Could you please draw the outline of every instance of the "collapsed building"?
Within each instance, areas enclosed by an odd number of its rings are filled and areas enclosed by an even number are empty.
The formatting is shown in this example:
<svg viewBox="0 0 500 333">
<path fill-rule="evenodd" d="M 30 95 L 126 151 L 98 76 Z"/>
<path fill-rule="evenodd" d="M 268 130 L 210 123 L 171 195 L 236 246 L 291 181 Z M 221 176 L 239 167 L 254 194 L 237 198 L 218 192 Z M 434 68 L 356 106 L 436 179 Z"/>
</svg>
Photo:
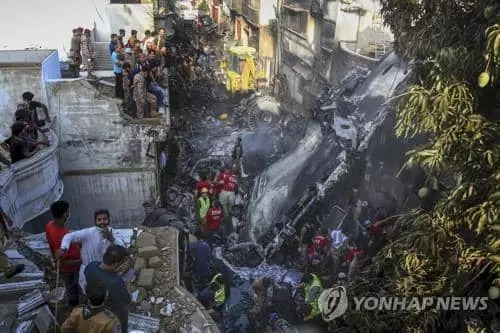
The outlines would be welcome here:
<svg viewBox="0 0 500 333">
<path fill-rule="evenodd" d="M 152 210 L 144 222 L 149 228 L 124 231 L 129 244 L 137 248 L 134 257 L 136 275 L 129 278 L 134 285 L 136 312 L 131 318 L 132 322 L 142 322 L 142 326 L 131 323 L 130 327 L 153 332 L 168 320 L 178 328 L 188 324 L 193 313 L 200 307 L 195 300 L 184 303 L 179 299 L 185 296 L 180 287 L 182 273 L 186 265 L 187 241 L 170 239 L 169 245 L 162 242 L 169 239 L 163 226 L 171 226 L 178 230 L 179 238 L 185 238 L 189 230 L 194 230 L 191 186 L 199 177 L 200 170 L 209 170 L 212 176 L 230 156 L 236 138 L 241 137 L 245 148 L 243 167 L 247 177 L 240 197 L 234 223 L 240 230 L 240 236 L 245 241 L 216 254 L 235 274 L 247 277 L 270 275 L 281 281 L 298 282 L 301 273 L 292 269 L 269 265 L 280 251 L 281 245 L 294 236 L 305 219 L 318 214 L 324 226 L 335 229 L 345 217 L 344 211 L 346 180 L 351 175 L 356 179 L 362 174 L 363 160 L 375 132 L 386 120 L 391 107 L 384 104 L 410 73 L 409 67 L 392 54 L 370 73 L 355 71 L 337 86 L 328 90 L 320 100 L 314 111 L 314 119 L 305 120 L 287 113 L 273 97 L 256 95 L 244 100 L 234 108 L 227 123 L 218 119 L 223 112 L 219 105 L 207 105 L 181 119 L 179 115 L 173 119 L 182 147 L 179 169 L 186 170 L 165 193 L 165 208 Z M 33 277 L 38 277 L 16 287 L 24 291 L 43 287 L 46 283 L 40 277 L 49 274 L 51 259 L 43 242 L 43 234 L 26 239 L 25 247 L 38 254 L 38 268 L 33 268 Z M 207 90 L 207 99 L 217 99 L 206 83 Z M 20 314 L 29 313 L 23 299 L 19 303 L 23 309 Z M 30 319 L 24 321 L 23 327 L 36 324 Z M 175 83 L 175 71 L 170 71 L 170 82 Z M 205 318 L 202 325 L 213 325 L 211 319 Z M 53 299 L 59 297 L 50 293 L 43 299 Z M 41 299 L 37 292 L 29 298 Z M 274 261 L 283 265 L 281 260 Z"/>
<path fill-rule="evenodd" d="M 181 286 L 181 275 L 186 253 L 181 247 L 186 245 L 182 232 L 173 227 L 160 227 L 150 228 L 145 226 L 140 228 L 114 230 L 115 234 L 130 250 L 133 269 L 123 277 L 131 292 L 134 307 L 129 316 L 129 329 L 145 333 L 162 332 L 218 332 L 217 326 L 198 301 L 185 289 Z M 2 326 L 7 332 L 28 333 L 34 329 L 40 332 L 47 332 L 53 326 L 58 307 L 60 315 L 68 315 L 68 310 L 63 303 L 64 287 L 58 286 L 51 253 L 44 234 L 22 236 L 18 243 L 18 248 L 8 249 L 7 254 L 14 263 L 23 263 L 28 267 L 11 282 L 0 281 L 0 295 L 9 299 L 0 306 L 3 316 Z"/>
</svg>

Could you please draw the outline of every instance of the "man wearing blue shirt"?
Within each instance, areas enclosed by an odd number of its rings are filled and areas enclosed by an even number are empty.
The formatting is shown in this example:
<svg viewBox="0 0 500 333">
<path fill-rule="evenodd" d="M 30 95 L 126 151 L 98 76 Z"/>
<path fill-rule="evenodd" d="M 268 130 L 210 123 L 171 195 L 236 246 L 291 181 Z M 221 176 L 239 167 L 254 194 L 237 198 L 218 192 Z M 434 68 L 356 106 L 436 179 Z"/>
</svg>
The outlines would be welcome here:
<svg viewBox="0 0 500 333">
<path fill-rule="evenodd" d="M 122 333 L 128 333 L 128 308 L 131 301 L 131 296 L 122 278 L 119 274 L 121 268 L 128 259 L 128 254 L 127 249 L 118 245 L 110 245 L 104 254 L 102 262 L 93 262 L 88 265 L 85 270 L 85 275 L 88 285 L 95 284 L 98 280 L 103 282 L 108 292 L 108 296 L 105 302 L 105 307 L 108 309 L 120 320 L 122 328 Z"/>
<path fill-rule="evenodd" d="M 121 66 L 121 46 L 117 44 L 114 51 L 111 56 L 113 67 L 113 71 L 115 75 L 115 97 L 121 99 L 125 98 L 124 97 L 123 84 L 123 72 Z"/>
<path fill-rule="evenodd" d="M 116 46 L 118 42 L 118 38 L 117 34 L 113 33 L 112 35 L 111 33 L 111 39 L 109 44 L 109 48 L 110 54 L 111 56 L 115 50 Z"/>
</svg>

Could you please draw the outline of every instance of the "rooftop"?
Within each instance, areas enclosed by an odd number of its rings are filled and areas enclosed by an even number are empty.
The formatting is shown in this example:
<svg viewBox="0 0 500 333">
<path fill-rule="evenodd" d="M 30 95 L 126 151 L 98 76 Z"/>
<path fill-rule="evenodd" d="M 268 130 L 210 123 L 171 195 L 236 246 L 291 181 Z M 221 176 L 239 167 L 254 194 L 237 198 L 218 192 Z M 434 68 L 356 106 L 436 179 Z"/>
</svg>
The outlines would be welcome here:
<svg viewBox="0 0 500 333">
<path fill-rule="evenodd" d="M 0 53 L 0 66 L 11 65 L 29 64 L 31 65 L 36 64 L 40 64 L 53 52 L 57 52 L 57 50 L 2 50 Z"/>
</svg>

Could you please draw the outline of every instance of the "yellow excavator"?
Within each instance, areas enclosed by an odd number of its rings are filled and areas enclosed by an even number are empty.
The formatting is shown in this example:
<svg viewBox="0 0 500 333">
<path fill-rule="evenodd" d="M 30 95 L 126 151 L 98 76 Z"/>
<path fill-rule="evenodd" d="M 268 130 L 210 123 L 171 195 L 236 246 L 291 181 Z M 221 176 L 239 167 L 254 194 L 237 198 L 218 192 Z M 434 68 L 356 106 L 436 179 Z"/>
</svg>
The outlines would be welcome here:
<svg viewBox="0 0 500 333">
<path fill-rule="evenodd" d="M 226 72 L 227 77 L 226 80 L 226 87 L 227 91 L 233 94 L 237 92 L 247 92 L 250 90 L 257 90 L 266 87 L 268 84 L 267 75 L 265 71 L 257 71 L 254 58 L 256 54 L 256 48 L 245 46 L 237 46 L 229 48 L 225 63 L 222 64 L 223 68 Z"/>
</svg>

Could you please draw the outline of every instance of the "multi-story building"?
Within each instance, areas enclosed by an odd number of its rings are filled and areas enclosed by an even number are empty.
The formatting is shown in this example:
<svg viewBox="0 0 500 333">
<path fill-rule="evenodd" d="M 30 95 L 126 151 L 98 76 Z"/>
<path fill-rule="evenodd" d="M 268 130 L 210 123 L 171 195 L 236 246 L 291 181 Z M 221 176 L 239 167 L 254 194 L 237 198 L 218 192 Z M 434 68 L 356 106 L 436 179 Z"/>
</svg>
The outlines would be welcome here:
<svg viewBox="0 0 500 333">
<path fill-rule="evenodd" d="M 283 0 L 280 29 L 282 39 L 281 46 L 281 57 L 279 72 L 285 75 L 288 86 L 290 106 L 298 112 L 307 113 L 316 99 L 321 95 L 325 86 L 334 84 L 344 77 L 346 73 L 355 66 L 359 66 L 369 68 L 376 64 L 385 53 L 392 40 L 392 35 L 388 29 L 383 26 L 379 13 L 380 5 L 377 0 L 361 0 L 357 1 L 349 0 Z"/>
<path fill-rule="evenodd" d="M 268 73 L 268 79 L 271 77 L 275 67 L 276 43 L 275 34 L 276 0 L 227 0 L 226 3 L 230 10 L 231 29 L 233 32 L 233 39 L 236 44 L 241 45 L 250 46 L 256 48 L 259 58 L 258 66 Z"/>
</svg>

